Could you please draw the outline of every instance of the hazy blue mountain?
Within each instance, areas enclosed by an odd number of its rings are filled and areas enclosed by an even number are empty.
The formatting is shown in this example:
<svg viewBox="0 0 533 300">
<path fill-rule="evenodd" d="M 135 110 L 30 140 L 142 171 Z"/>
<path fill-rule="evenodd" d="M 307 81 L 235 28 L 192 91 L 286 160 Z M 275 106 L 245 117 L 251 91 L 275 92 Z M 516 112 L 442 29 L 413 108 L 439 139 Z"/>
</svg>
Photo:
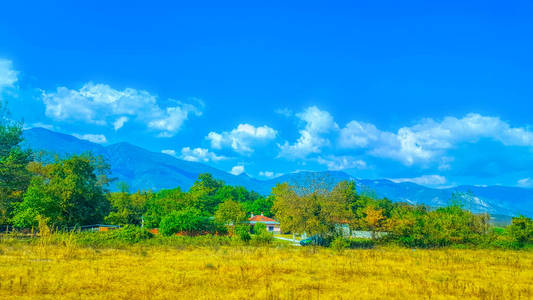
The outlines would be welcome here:
<svg viewBox="0 0 533 300">
<path fill-rule="evenodd" d="M 80 153 L 90 151 L 95 154 L 104 156 L 111 165 L 112 177 L 129 184 L 132 190 L 159 190 L 179 186 L 186 191 L 193 183 L 199 174 L 207 172 L 231 185 L 240 185 L 265 195 L 279 182 L 288 182 L 292 184 L 303 184 L 319 179 L 334 183 L 344 180 L 356 180 L 358 189 L 373 192 L 380 197 L 386 197 L 394 201 L 416 204 L 424 204 L 434 207 L 447 205 L 454 191 L 467 192 L 472 192 L 473 196 L 464 198 L 466 207 L 476 212 L 488 212 L 492 214 L 507 215 L 515 215 L 522 214 L 533 216 L 533 189 L 495 186 L 487 187 L 463 186 L 447 189 L 434 189 L 412 183 L 396 183 L 389 180 L 373 180 L 357 179 L 341 171 L 309 172 L 303 172 L 287 174 L 270 180 L 257 180 L 244 174 L 236 176 L 201 163 L 186 161 L 161 153 L 157 153 L 126 143 L 121 143 L 105 146 L 93 143 L 68 135 L 55 132 L 41 128 L 33 128 L 24 132 L 26 146 L 35 150 L 44 150 L 62 155 Z"/>
</svg>

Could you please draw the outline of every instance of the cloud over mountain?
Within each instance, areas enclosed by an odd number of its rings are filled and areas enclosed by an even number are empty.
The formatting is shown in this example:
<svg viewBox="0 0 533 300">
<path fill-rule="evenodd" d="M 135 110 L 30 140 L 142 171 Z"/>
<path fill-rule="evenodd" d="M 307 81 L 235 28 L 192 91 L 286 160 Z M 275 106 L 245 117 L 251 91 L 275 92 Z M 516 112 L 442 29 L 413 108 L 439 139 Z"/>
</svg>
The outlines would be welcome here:
<svg viewBox="0 0 533 300">
<path fill-rule="evenodd" d="M 231 148 L 234 151 L 243 154 L 249 154 L 255 151 L 253 147 L 258 144 L 264 143 L 274 139 L 278 132 L 272 128 L 265 125 L 256 127 L 249 124 L 239 124 L 236 128 L 228 132 L 226 131 L 221 133 L 211 132 L 207 135 L 206 139 L 210 141 L 211 147 L 215 149 L 221 149 L 227 147 Z"/>
<path fill-rule="evenodd" d="M 70 89 L 66 87 L 58 87 L 55 92 L 42 91 L 42 100 L 46 108 L 45 115 L 57 121 L 74 121 L 105 126 L 112 124 L 115 130 L 121 129 L 130 119 L 141 123 L 157 132 L 159 136 L 170 137 L 176 134 L 190 115 L 201 116 L 203 103 L 192 104 L 174 101 L 174 106 L 161 107 L 158 102 L 158 97 L 144 90 L 129 88 L 122 90 L 115 89 L 105 84 L 95 84 L 89 81 L 78 90 Z"/>
</svg>

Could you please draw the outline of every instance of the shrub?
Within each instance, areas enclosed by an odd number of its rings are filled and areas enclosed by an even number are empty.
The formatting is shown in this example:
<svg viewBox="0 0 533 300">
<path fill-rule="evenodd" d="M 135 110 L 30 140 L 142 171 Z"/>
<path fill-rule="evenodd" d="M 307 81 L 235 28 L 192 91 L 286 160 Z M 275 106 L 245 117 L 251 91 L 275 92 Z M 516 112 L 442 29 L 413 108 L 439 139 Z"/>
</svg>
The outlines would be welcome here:
<svg viewBox="0 0 533 300">
<path fill-rule="evenodd" d="M 350 239 L 349 242 L 349 247 L 353 249 L 369 249 L 373 248 L 375 244 L 374 240 L 368 239 Z"/>
<path fill-rule="evenodd" d="M 129 243 L 137 243 L 144 240 L 152 238 L 153 234 L 146 229 L 132 225 L 126 225 L 125 227 L 115 230 L 111 230 L 110 234 L 113 240 L 114 239 Z"/>
<path fill-rule="evenodd" d="M 255 225 L 254 223 L 253 230 L 254 234 L 260 234 L 264 232 L 267 232 L 266 227 L 267 226 L 263 223 L 256 223 Z"/>
<path fill-rule="evenodd" d="M 187 233 L 197 232 L 202 230 L 204 226 L 202 226 L 205 222 L 204 218 L 201 214 L 199 210 L 192 208 L 188 208 L 186 209 L 172 212 L 161 220 L 160 227 L 160 232 L 164 235 L 169 236 L 181 232 L 189 232 Z"/>
<path fill-rule="evenodd" d="M 245 225 L 240 225 L 242 226 L 237 226 L 235 229 L 236 234 L 239 236 L 240 240 L 245 241 L 243 242 L 248 243 L 251 239 L 251 237 L 249 233 L 250 229 L 249 226 Z"/>
<path fill-rule="evenodd" d="M 117 247 L 121 248 L 135 243 L 139 243 L 152 238 L 154 236 L 147 229 L 138 227 L 133 225 L 127 225 L 122 228 L 104 232 L 79 232 L 74 234 L 74 235 L 66 233 L 57 233 L 55 235 L 59 242 L 64 242 L 66 238 L 72 235 L 74 238 L 74 242 L 80 246 L 95 247 L 95 248 L 102 247 L 110 247 L 112 248 Z"/>
<path fill-rule="evenodd" d="M 329 247 L 335 250 L 340 251 L 341 251 L 350 247 L 350 241 L 343 237 L 339 237 L 341 236 L 337 237 L 330 243 Z"/>
<path fill-rule="evenodd" d="M 272 243 L 274 238 L 273 239 L 273 235 L 267 232 L 254 236 L 253 241 L 254 245 L 267 245 Z"/>
<path fill-rule="evenodd" d="M 533 219 L 521 216 L 520 217 L 516 217 L 512 219 L 512 224 L 508 227 L 511 235 L 517 243 L 521 245 L 525 245 L 527 243 L 533 243 Z"/>
</svg>

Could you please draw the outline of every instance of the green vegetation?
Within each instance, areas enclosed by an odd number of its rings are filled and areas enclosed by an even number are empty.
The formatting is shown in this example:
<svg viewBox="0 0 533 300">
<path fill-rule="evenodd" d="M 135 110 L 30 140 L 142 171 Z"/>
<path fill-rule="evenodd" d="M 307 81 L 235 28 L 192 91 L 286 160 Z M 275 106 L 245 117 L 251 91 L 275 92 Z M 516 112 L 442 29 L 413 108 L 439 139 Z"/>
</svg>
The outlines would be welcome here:
<svg viewBox="0 0 533 300">
<path fill-rule="evenodd" d="M 245 218 L 252 213 L 273 217 L 280 222 L 283 232 L 312 235 L 321 244 L 340 250 L 347 248 L 372 248 L 376 244 L 392 244 L 407 247 L 431 248 L 444 247 L 531 248 L 533 244 L 533 220 L 523 216 L 512 219 L 512 224 L 506 227 L 493 227 L 488 214 L 475 214 L 465 209 L 460 201 L 465 195 L 455 194 L 448 206 L 436 209 L 381 199 L 366 191 L 357 192 L 355 182 L 345 181 L 333 184 L 325 178 L 313 178 L 307 183 L 297 186 L 280 182 L 267 197 L 241 187 L 230 186 L 208 174 L 201 174 L 188 191 L 183 191 L 179 188 L 157 191 L 138 191 L 132 194 L 126 184 L 118 183 L 118 192 L 109 192 L 109 167 L 101 158 L 88 154 L 71 156 L 63 159 L 43 160 L 37 155 L 21 149 L 22 125 L 8 121 L 5 110 L 0 117 L 0 224 L 27 230 L 42 231 L 44 223 L 55 231 L 76 229 L 84 225 L 104 223 L 123 226 L 123 229 L 110 233 L 80 234 L 92 244 L 96 238 L 106 241 L 136 242 L 150 240 L 151 234 L 143 228 L 158 228 L 163 236 L 232 235 L 241 242 L 262 245 L 272 243 L 273 238 L 262 223 L 255 224 L 252 234 Z M 353 231 L 370 231 L 372 240 L 350 238 Z"/>
</svg>

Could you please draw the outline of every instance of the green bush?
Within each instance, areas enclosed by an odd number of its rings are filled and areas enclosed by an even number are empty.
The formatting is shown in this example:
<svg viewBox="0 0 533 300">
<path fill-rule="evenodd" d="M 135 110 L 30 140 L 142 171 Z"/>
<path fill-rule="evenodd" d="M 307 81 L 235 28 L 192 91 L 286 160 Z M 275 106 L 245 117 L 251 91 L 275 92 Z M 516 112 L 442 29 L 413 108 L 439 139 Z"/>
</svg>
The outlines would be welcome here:
<svg viewBox="0 0 533 300">
<path fill-rule="evenodd" d="M 251 239 L 250 232 L 249 234 L 250 228 L 250 227 L 246 225 L 236 226 L 235 231 L 236 235 L 239 236 L 240 240 L 241 240 L 246 243 L 248 243 Z"/>
<path fill-rule="evenodd" d="M 516 217 L 512 219 L 512 224 L 508 227 L 511 235 L 518 244 L 523 245 L 529 243 L 533 243 L 533 221 L 531 218 L 520 216 L 521 217 Z"/>
<path fill-rule="evenodd" d="M 152 238 L 153 234 L 146 229 L 132 225 L 126 225 L 125 227 L 115 230 L 109 232 L 113 239 L 117 239 L 118 240 L 129 243 L 137 243 L 144 240 Z"/>
<path fill-rule="evenodd" d="M 340 251 L 341 251 L 350 247 L 350 242 L 348 239 L 339 236 L 334 239 L 333 240 L 330 244 L 329 247 L 335 250 Z"/>
<path fill-rule="evenodd" d="M 263 223 L 255 223 L 253 227 L 253 230 L 254 234 L 260 234 L 264 232 L 267 232 L 266 227 L 267 226 Z"/>
<path fill-rule="evenodd" d="M 349 247 L 353 249 L 369 249 L 374 248 L 375 243 L 374 240 L 368 239 L 364 239 L 358 238 L 360 239 L 350 239 L 349 242 Z"/>
<path fill-rule="evenodd" d="M 162 234 L 168 236 L 173 235 L 180 232 L 196 233 L 205 229 L 205 217 L 202 216 L 199 210 L 192 208 L 187 208 L 187 209 L 176 211 L 174 211 L 162 218 L 159 229 Z"/>
<path fill-rule="evenodd" d="M 272 243 L 274 239 L 273 235 L 270 233 L 266 231 L 265 231 L 258 234 L 255 234 L 252 240 L 252 243 L 257 246 L 267 245 Z"/>
<path fill-rule="evenodd" d="M 147 229 L 138 227 L 133 225 L 126 225 L 125 227 L 104 232 L 78 232 L 73 235 L 75 243 L 81 246 L 93 247 L 97 248 L 102 247 L 124 247 L 135 243 L 139 243 L 152 238 L 154 236 Z M 72 233 L 56 233 L 54 235 L 57 241 L 61 242 Z"/>
</svg>

